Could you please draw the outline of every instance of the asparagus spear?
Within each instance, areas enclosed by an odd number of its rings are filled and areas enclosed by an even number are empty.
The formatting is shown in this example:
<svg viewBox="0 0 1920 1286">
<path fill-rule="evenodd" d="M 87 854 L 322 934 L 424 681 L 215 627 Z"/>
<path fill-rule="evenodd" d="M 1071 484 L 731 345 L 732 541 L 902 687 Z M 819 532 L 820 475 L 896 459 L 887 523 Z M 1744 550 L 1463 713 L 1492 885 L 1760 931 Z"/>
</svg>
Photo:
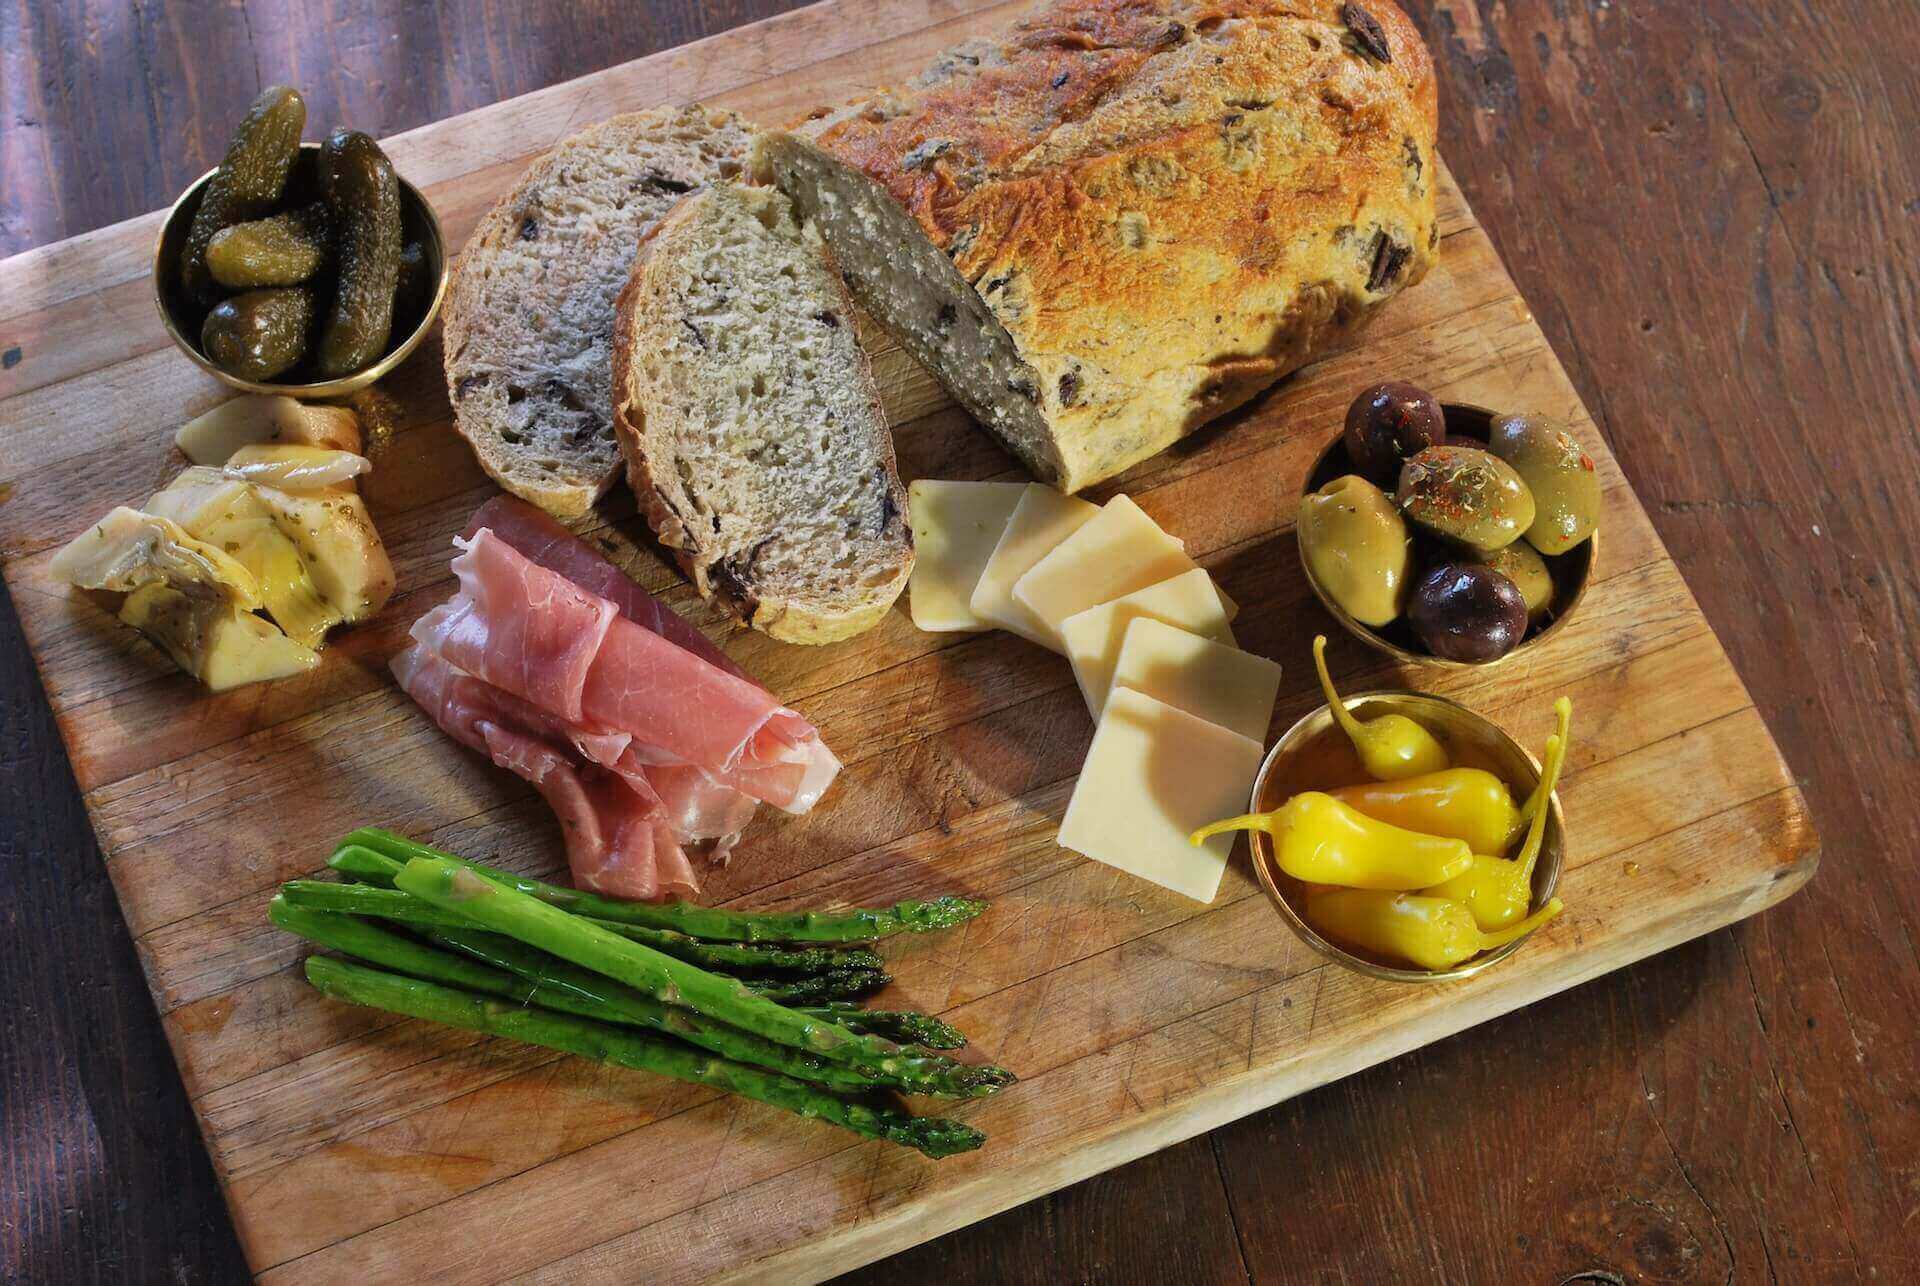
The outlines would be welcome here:
<svg viewBox="0 0 1920 1286">
<path fill-rule="evenodd" d="M 455 911 L 490 929 L 627 985 L 663 1003 L 688 1007 L 766 1038 L 866 1072 L 910 1092 L 959 1097 L 977 1097 L 995 1093 L 1015 1078 L 999 1068 L 969 1066 L 941 1056 L 905 1050 L 895 1043 L 806 1016 L 757 996 L 742 980 L 713 974 L 620 936 L 483 875 L 458 859 L 442 857 L 410 860 L 396 878 L 396 887 L 436 905 Z"/>
<path fill-rule="evenodd" d="M 484 875 L 511 883 L 516 889 L 555 906 L 586 916 L 677 931 L 703 940 L 742 942 L 862 942 L 906 932 L 925 932 L 947 928 L 975 918 L 986 909 L 986 902 L 951 896 L 925 901 L 907 901 L 883 908 L 773 913 L 747 913 L 675 902 L 655 904 L 622 901 L 549 884 L 472 863 Z M 401 863 L 414 859 L 456 856 L 378 828 L 363 828 L 347 836 L 341 843 L 368 849 Z M 368 868 L 352 862 L 335 868 L 358 876 Z"/>
<path fill-rule="evenodd" d="M 601 926 L 669 954 L 719 971 L 736 972 L 755 970 L 817 974 L 833 970 L 878 970 L 884 963 L 876 953 L 862 948 L 837 949 L 816 947 L 795 950 L 776 946 L 706 943 L 671 931 L 606 921 Z M 471 923 L 458 914 L 433 907 L 398 890 L 369 884 L 350 884 L 297 880 L 283 885 L 281 892 L 289 902 L 309 909 L 383 918 L 418 926 L 463 927 Z M 360 850 L 380 861 L 388 860 L 366 850 Z"/>
<path fill-rule="evenodd" d="M 668 1032 L 717 1054 L 853 1093 L 874 1089 L 875 1081 L 816 1057 L 648 999 L 615 984 L 519 946 L 510 940 L 468 929 L 446 930 L 446 936 L 463 935 L 490 940 L 545 962 L 546 977 L 537 969 L 508 971 L 493 952 L 470 951 L 474 959 L 435 948 L 354 917 L 302 908 L 277 895 L 269 904 L 269 919 L 277 926 L 320 945 L 419 978 L 602 1021 L 622 1023 Z"/>
<path fill-rule="evenodd" d="M 855 968 L 789 978 L 749 978 L 743 979 L 754 993 L 765 999 L 789 1006 L 817 1006 L 832 1000 L 867 995 L 883 988 L 893 980 L 884 970 Z"/>
<path fill-rule="evenodd" d="M 965 1047 L 967 1039 L 963 1033 L 935 1016 L 915 1011 L 870 1010 L 848 1001 L 831 1001 L 819 1007 L 800 1007 L 803 1013 L 898 1042 L 938 1050 L 951 1050 Z"/>
<path fill-rule="evenodd" d="M 573 1016 L 509 1003 L 327 957 L 313 956 L 305 963 L 308 980 L 324 994 L 343 1001 L 539 1045 L 620 1066 L 655 1072 L 680 1080 L 730 1091 L 804 1116 L 822 1119 L 867 1137 L 884 1138 L 936 1158 L 978 1148 L 985 1136 L 964 1123 L 936 1117 L 922 1118 L 852 1100 L 787 1076 L 710 1055 L 674 1040 Z"/>
</svg>

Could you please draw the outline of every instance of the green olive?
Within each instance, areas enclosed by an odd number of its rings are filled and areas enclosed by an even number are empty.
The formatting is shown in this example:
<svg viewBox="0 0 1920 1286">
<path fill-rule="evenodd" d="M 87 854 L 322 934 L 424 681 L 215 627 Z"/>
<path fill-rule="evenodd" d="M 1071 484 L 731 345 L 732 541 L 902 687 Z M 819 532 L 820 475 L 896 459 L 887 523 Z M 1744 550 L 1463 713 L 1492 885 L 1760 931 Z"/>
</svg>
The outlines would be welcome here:
<svg viewBox="0 0 1920 1286">
<path fill-rule="evenodd" d="M 1389 497 L 1378 487 L 1358 475 L 1347 475 L 1334 480 L 1301 502 L 1296 529 L 1308 567 L 1324 592 L 1343 610 L 1363 624 L 1378 628 L 1398 618 L 1405 606 L 1411 568 L 1411 540 L 1405 522 Z"/>
<path fill-rule="evenodd" d="M 1549 418 L 1531 415 L 1509 415 L 1496 418 L 1490 435 L 1489 450 L 1510 464 L 1533 492 L 1537 515 L 1524 534 L 1528 542 L 1546 555 L 1565 553 L 1585 540 L 1597 529 L 1602 503 L 1601 486 L 1593 459 L 1561 424 Z"/>
<path fill-rule="evenodd" d="M 1505 576 L 1519 589 L 1526 607 L 1530 625 L 1539 625 L 1552 608 L 1556 588 L 1550 572 L 1542 556 L 1528 543 L 1523 540 L 1514 542 L 1485 556 L 1482 560 L 1485 565 Z"/>
<path fill-rule="evenodd" d="M 1501 548 L 1518 539 L 1535 521 L 1534 497 L 1518 473 L 1505 461 L 1479 448 L 1451 443 L 1424 449 L 1403 464 L 1395 498 L 1408 519 L 1428 531 L 1472 550 L 1484 552 Z"/>
</svg>

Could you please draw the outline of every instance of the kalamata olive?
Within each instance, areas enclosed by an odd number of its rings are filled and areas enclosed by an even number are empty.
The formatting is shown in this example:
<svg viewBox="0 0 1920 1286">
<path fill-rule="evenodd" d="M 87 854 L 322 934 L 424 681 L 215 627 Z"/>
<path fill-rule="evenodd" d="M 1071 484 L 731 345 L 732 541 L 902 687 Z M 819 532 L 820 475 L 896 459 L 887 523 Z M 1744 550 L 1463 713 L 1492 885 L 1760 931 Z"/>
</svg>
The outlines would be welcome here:
<svg viewBox="0 0 1920 1286">
<path fill-rule="evenodd" d="M 1355 474 L 1337 478 L 1303 501 L 1297 519 L 1297 532 L 1305 560 L 1320 588 L 1353 618 L 1371 627 L 1384 626 L 1402 614 L 1409 585 L 1411 541 L 1405 522 L 1392 500 L 1374 484 Z"/>
<path fill-rule="evenodd" d="M 1395 485 L 1403 460 L 1445 439 L 1445 416 L 1438 402 L 1427 391 L 1404 381 L 1386 381 L 1365 389 L 1350 406 L 1345 419 L 1344 440 L 1351 465 L 1358 473 L 1385 489 Z"/>
<path fill-rule="evenodd" d="M 1395 499 L 1408 518 L 1420 527 L 1481 553 L 1507 546 L 1534 522 L 1535 506 L 1530 490 L 1511 466 L 1498 457 L 1474 447 L 1447 445 L 1426 448 L 1403 464 Z"/>
<path fill-rule="evenodd" d="M 1417 581 L 1410 596 L 1407 613 L 1414 635 L 1433 656 L 1449 660 L 1480 663 L 1496 659 L 1515 648 L 1527 630 L 1527 608 L 1520 591 L 1511 580 L 1481 563 L 1444 562 L 1428 570 Z"/>
<path fill-rule="evenodd" d="M 1536 518 L 1524 533 L 1527 540 L 1544 554 L 1562 554 L 1588 538 L 1597 526 L 1602 503 L 1600 482 L 1593 459 L 1560 423 L 1540 415 L 1505 415 L 1494 420 L 1487 449 L 1510 464 L 1534 494 Z"/>
<path fill-rule="evenodd" d="M 1530 625 L 1537 625 L 1549 612 L 1553 603 L 1555 587 L 1550 571 L 1541 555 L 1523 539 L 1485 555 L 1484 564 L 1509 579 L 1519 590 L 1526 605 Z"/>
</svg>

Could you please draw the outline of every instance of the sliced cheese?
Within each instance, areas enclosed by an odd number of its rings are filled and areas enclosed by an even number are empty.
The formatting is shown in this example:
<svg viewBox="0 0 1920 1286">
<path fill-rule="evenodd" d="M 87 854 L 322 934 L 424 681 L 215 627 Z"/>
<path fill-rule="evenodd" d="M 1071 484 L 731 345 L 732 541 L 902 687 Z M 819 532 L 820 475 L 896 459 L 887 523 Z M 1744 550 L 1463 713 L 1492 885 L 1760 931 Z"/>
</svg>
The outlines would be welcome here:
<svg viewBox="0 0 1920 1286">
<path fill-rule="evenodd" d="M 1197 565 L 1185 552 L 1181 542 L 1165 532 L 1129 498 L 1123 495 L 1114 497 L 1094 516 L 1043 557 L 1013 585 L 1012 594 L 1056 639 L 1066 618 L 1194 569 Z M 1222 593 L 1223 609 L 1230 620 L 1236 609 Z"/>
<path fill-rule="evenodd" d="M 1059 832 L 1058 842 L 1064 847 L 1204 903 L 1213 901 L 1234 842 L 1232 833 L 1215 836 L 1198 847 L 1189 843 L 1190 832 L 1212 821 L 1245 812 L 1262 756 L 1261 744 L 1130 689 L 1116 688 L 1109 699 Z"/>
<path fill-rule="evenodd" d="M 1061 624 L 1061 635 L 1078 684 L 1095 720 L 1099 720 L 1130 625 L 1143 617 L 1230 645 L 1234 639 L 1213 581 L 1204 569 L 1195 569 L 1071 616 Z"/>
<path fill-rule="evenodd" d="M 1147 616 L 1130 622 L 1111 677 L 1114 690 L 1131 689 L 1256 741 L 1264 741 L 1276 698 L 1282 670 L 1276 662 L 1206 639 Z"/>
<path fill-rule="evenodd" d="M 1027 485 L 977 583 L 969 606 L 976 617 L 1055 651 L 1063 650 L 1058 634 L 1013 597 L 1014 584 L 1053 549 L 1101 512 L 1098 507 L 1040 484 Z"/>
<path fill-rule="evenodd" d="M 1026 489 L 1026 484 L 930 480 L 913 481 L 909 489 L 909 509 L 913 531 L 915 560 L 909 584 L 910 614 L 917 628 L 931 632 L 989 629 L 992 624 L 973 611 L 971 601 L 982 574 Z"/>
</svg>

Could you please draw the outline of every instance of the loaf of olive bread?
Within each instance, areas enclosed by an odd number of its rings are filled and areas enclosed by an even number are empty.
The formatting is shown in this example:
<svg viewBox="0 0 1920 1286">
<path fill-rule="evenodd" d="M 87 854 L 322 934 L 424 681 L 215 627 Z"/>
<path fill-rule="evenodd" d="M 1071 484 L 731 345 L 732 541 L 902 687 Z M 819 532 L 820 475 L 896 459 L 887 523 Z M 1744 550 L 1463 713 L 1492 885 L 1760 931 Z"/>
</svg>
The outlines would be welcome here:
<svg viewBox="0 0 1920 1286">
<path fill-rule="evenodd" d="M 488 473 L 508 490 L 563 518 L 581 515 L 605 491 L 620 469 L 612 425 L 610 346 L 617 297 L 627 280 L 639 240 L 684 196 L 742 171 L 751 127 L 729 113 L 695 105 L 620 115 L 570 137 L 533 164 L 517 185 L 484 216 L 456 265 L 445 313 L 445 370 L 456 423 Z"/>
<path fill-rule="evenodd" d="M 907 584 L 914 550 L 891 438 L 865 354 L 856 336 L 851 299 L 818 235 L 774 189 L 718 183 L 684 200 L 643 242 L 620 300 L 613 338 L 614 418 L 630 484 L 653 530 L 700 592 L 777 640 L 822 644 L 851 636 L 877 624 Z"/>
<path fill-rule="evenodd" d="M 1436 91 L 1430 58 L 1413 26 L 1389 0 L 1237 0 L 1057 0 L 1000 35 L 949 50 L 909 89 L 879 93 L 755 141 L 754 174 L 779 186 L 823 233 L 861 302 L 1041 479 L 1070 492 L 1116 474 L 1243 402 L 1364 322 L 1384 300 L 1420 279 L 1436 258 Z"/>
</svg>

